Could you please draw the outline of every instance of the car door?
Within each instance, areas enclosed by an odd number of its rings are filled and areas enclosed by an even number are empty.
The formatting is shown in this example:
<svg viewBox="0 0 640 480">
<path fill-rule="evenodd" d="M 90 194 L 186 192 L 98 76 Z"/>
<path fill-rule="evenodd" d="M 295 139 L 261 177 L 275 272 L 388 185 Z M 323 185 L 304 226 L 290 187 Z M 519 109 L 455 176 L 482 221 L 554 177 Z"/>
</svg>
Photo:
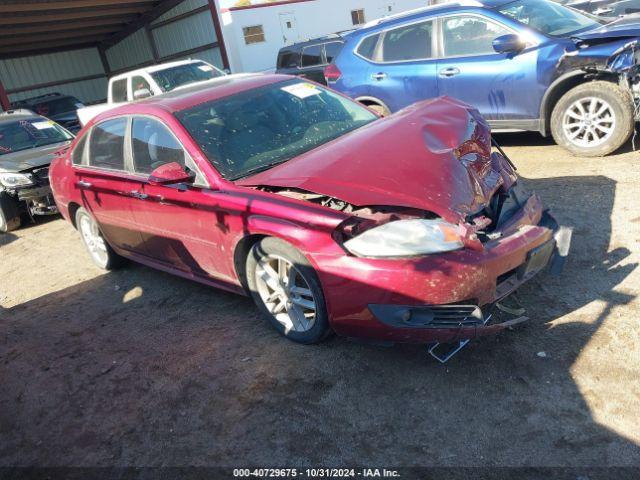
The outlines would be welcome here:
<svg viewBox="0 0 640 480">
<path fill-rule="evenodd" d="M 461 100 L 477 108 L 486 119 L 499 122 L 538 118 L 540 99 L 544 93 L 544 86 L 538 84 L 537 68 L 538 50 L 533 44 L 518 54 L 498 54 L 493 48 L 493 41 L 500 36 L 517 33 L 498 22 L 477 14 L 458 14 L 439 18 L 439 28 L 441 39 L 441 58 L 438 62 L 438 89 L 441 95 L 447 95 Z"/>
<path fill-rule="evenodd" d="M 144 253 L 143 241 L 138 228 L 138 220 L 132 210 L 132 193 L 141 189 L 141 182 L 127 171 L 127 152 L 125 147 L 129 120 L 126 116 L 102 121 L 94 126 L 88 134 L 88 141 L 85 141 L 83 153 L 74 163 L 74 181 L 81 193 L 83 207 L 91 213 L 97 221 L 103 234 L 111 245 L 118 249 L 138 253 Z"/>
<path fill-rule="evenodd" d="M 380 35 L 374 52 L 373 61 L 369 70 L 370 96 L 381 101 L 393 112 L 418 101 L 438 96 L 436 71 L 437 61 L 435 54 L 435 32 L 433 20 L 423 20 L 388 30 Z M 367 41 L 366 37 L 361 44 Z"/>
<path fill-rule="evenodd" d="M 223 251 L 223 237 L 226 232 L 225 215 L 222 211 L 220 194 L 209 189 L 207 181 L 177 138 L 164 123 L 152 117 L 135 116 L 131 126 L 131 146 L 134 172 L 145 183 L 135 208 L 138 216 L 147 254 L 155 260 L 187 273 L 202 277 L 227 280 L 231 277 L 228 268 L 228 254 Z M 149 174 L 158 167 L 176 161 L 195 176 L 194 184 L 155 185 L 148 182 Z"/>
</svg>

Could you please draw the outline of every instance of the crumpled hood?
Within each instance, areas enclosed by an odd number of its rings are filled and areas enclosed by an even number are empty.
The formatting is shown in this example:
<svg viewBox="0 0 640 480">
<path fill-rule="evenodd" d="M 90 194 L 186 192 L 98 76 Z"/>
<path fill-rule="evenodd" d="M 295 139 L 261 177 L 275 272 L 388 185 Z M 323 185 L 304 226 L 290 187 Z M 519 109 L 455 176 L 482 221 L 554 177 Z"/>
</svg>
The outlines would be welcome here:
<svg viewBox="0 0 640 480">
<path fill-rule="evenodd" d="M 8 172 L 15 173 L 43 166 L 49 165 L 55 157 L 54 153 L 72 142 L 68 141 L 31 149 L 0 155 L 0 172 Z"/>
<path fill-rule="evenodd" d="M 623 17 L 615 21 L 594 29 L 572 36 L 579 40 L 588 42 L 593 41 L 612 41 L 624 39 L 631 39 L 640 37 L 640 16 L 634 15 Z"/>
<path fill-rule="evenodd" d="M 444 97 L 418 103 L 395 114 L 372 123 L 265 172 L 237 181 L 237 185 L 294 188 L 340 199 L 356 206 L 393 206 L 415 208 L 432 212 L 449 221 L 457 223 L 463 221 L 467 215 L 478 212 L 503 183 L 514 183 L 516 176 L 503 157 L 491 154 L 490 128 L 477 111 L 454 99 Z"/>
</svg>

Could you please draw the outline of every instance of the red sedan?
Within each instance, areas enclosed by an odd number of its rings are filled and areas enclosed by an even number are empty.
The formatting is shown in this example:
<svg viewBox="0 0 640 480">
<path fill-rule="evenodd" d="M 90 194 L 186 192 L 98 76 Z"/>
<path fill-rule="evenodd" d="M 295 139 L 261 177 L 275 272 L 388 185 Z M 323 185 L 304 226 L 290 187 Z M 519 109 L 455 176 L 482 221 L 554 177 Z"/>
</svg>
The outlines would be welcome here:
<svg viewBox="0 0 640 480">
<path fill-rule="evenodd" d="M 99 116 L 81 131 L 71 148 L 52 164 L 50 176 L 57 203 L 63 215 L 78 229 L 94 263 L 107 270 L 116 266 L 123 257 L 220 288 L 251 295 L 274 327 L 291 340 L 308 344 L 319 341 L 331 331 L 347 336 L 394 342 L 454 342 L 496 332 L 506 325 L 487 323 L 486 309 L 543 269 L 557 254 L 556 223 L 543 208 L 539 197 L 522 191 L 513 167 L 503 155 L 493 151 L 488 126 L 476 111 L 448 97 L 420 103 L 382 119 L 361 105 L 326 88 L 295 78 L 273 74 L 218 78 L 212 85 L 191 88 L 114 109 Z"/>
</svg>

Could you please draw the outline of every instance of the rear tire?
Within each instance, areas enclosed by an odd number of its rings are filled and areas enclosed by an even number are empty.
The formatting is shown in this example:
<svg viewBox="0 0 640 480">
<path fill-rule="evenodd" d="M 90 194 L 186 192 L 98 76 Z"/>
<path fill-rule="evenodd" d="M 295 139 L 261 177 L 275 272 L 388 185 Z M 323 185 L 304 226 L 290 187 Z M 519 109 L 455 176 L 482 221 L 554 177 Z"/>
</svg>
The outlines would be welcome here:
<svg viewBox="0 0 640 480">
<path fill-rule="evenodd" d="M 19 205 L 17 201 L 5 192 L 0 192 L 0 233 L 6 233 L 18 229 L 21 225 L 21 217 Z"/>
<path fill-rule="evenodd" d="M 587 157 L 605 156 L 617 150 L 627 142 L 632 134 L 635 127 L 633 104 L 633 99 L 629 93 L 617 84 L 605 81 L 592 81 L 573 88 L 560 99 L 553 110 L 551 118 L 551 129 L 553 137 L 557 144 L 565 148 L 575 155 Z"/>
<path fill-rule="evenodd" d="M 361 100 L 360 103 L 371 110 L 372 110 L 381 117 L 385 117 L 391 115 L 390 110 L 384 105 L 374 100 Z"/>
<path fill-rule="evenodd" d="M 246 279 L 252 297 L 260 310 L 278 332 L 287 338 L 298 343 L 311 344 L 321 342 L 330 332 L 327 310 L 319 279 L 315 270 L 303 255 L 291 245 L 279 239 L 269 237 L 261 240 L 250 250 L 246 263 Z"/>
<path fill-rule="evenodd" d="M 113 250 L 103 236 L 96 221 L 83 207 L 77 209 L 75 216 L 75 223 L 81 235 L 82 240 L 94 264 L 104 270 L 111 270 L 120 266 L 124 263 L 124 259 Z"/>
</svg>

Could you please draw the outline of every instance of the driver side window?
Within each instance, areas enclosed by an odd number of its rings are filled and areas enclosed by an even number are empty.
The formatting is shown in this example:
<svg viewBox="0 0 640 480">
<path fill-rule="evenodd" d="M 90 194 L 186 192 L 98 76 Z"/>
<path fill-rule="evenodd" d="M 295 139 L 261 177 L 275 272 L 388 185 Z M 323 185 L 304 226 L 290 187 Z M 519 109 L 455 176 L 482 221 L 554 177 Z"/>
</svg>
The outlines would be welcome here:
<svg viewBox="0 0 640 480">
<path fill-rule="evenodd" d="M 493 40 L 501 36 L 512 33 L 508 29 L 494 22 L 475 16 L 456 16 L 443 19 L 443 35 L 444 57 L 451 57 L 472 56 L 494 54 L 496 53 L 493 47 Z"/>
<path fill-rule="evenodd" d="M 196 172 L 196 184 L 207 185 L 203 177 L 180 143 L 165 125 L 155 119 L 144 117 L 135 117 L 132 122 L 131 136 L 132 142 L 132 151 L 134 171 L 139 174 L 148 175 L 157 168 L 163 165 L 175 162 L 182 166 L 187 171 Z"/>
</svg>

